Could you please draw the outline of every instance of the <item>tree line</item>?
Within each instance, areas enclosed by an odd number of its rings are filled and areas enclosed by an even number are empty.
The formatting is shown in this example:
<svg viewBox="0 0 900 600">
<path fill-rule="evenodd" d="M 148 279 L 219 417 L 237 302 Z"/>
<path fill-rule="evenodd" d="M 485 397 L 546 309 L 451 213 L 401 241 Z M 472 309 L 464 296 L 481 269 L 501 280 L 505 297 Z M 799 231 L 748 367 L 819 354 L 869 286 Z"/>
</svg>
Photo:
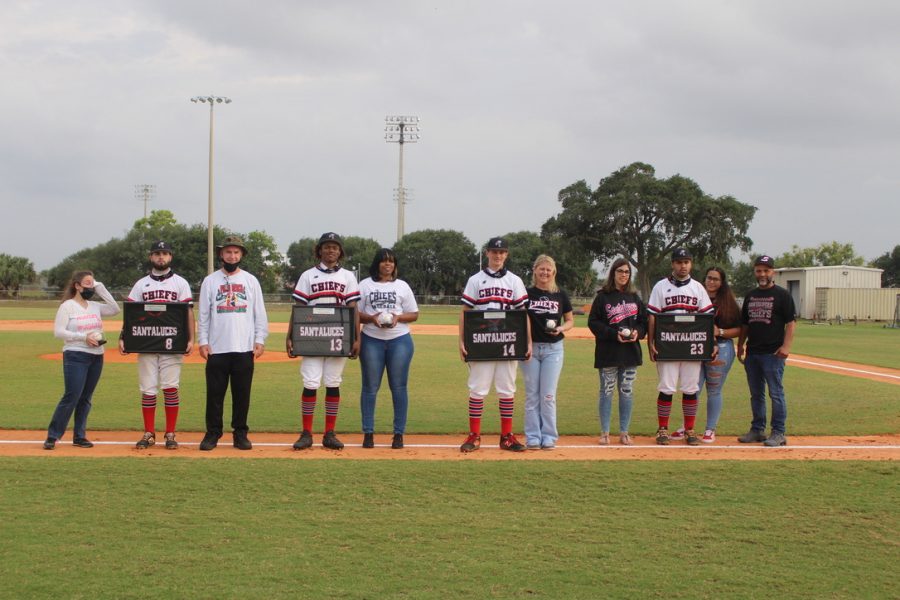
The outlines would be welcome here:
<svg viewBox="0 0 900 600">
<path fill-rule="evenodd" d="M 651 165 L 635 161 L 603 178 L 594 189 L 582 179 L 559 191 L 560 213 L 544 222 L 540 232 L 493 232 L 508 238 L 511 249 L 507 267 L 529 282 L 533 260 L 540 254 L 549 254 L 557 260 L 559 285 L 573 296 L 591 296 L 606 273 L 598 274 L 593 266 L 623 256 L 633 265 L 638 289 L 646 298 L 653 283 L 670 272 L 669 254 L 675 247 L 686 247 L 692 251 L 697 271 L 715 263 L 729 273 L 735 293 L 742 294 L 754 287 L 751 260 L 732 262 L 731 255 L 736 250 L 749 255 L 753 244 L 747 233 L 757 209 L 730 196 L 714 197 L 704 192 L 697 183 L 681 174 L 659 179 Z M 205 225 L 183 225 L 168 210 L 157 210 L 136 222 L 126 235 L 74 253 L 44 273 L 49 285 L 63 288 L 74 269 L 89 268 L 110 287 L 128 287 L 146 272 L 149 244 L 163 238 L 175 247 L 175 268 L 196 290 L 206 274 L 207 229 Z M 481 266 L 481 248 L 457 230 L 431 229 L 409 233 L 392 245 L 400 265 L 400 274 L 419 295 L 459 295 L 468 277 Z M 273 238 L 264 231 L 241 232 L 216 226 L 213 239 L 220 240 L 230 234 L 242 235 L 249 252 L 242 265 L 257 277 L 266 293 L 289 291 L 301 272 L 314 263 L 315 237 L 303 238 L 291 243 L 285 255 L 281 255 Z M 856 254 L 851 243 L 828 242 L 814 248 L 796 247 L 776 258 L 778 266 L 863 265 L 867 261 Z M 382 244 L 374 239 L 346 234 L 344 266 L 366 277 L 373 255 Z M 11 292 L 35 279 L 33 265 L 25 258 L 0 255 L 0 292 Z M 870 264 L 884 270 L 883 286 L 900 286 L 900 244 Z"/>
</svg>

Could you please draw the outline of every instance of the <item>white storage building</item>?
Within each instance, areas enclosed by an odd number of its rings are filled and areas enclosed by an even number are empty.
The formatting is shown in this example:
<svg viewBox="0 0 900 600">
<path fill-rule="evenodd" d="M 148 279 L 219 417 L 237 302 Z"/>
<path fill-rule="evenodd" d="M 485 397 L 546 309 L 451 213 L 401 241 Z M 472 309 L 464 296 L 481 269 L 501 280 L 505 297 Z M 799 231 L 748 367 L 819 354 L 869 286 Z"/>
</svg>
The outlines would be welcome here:
<svg viewBox="0 0 900 600">
<path fill-rule="evenodd" d="M 797 268 L 789 267 L 776 269 L 775 283 L 789 291 L 792 295 L 798 316 L 807 319 L 817 318 L 822 320 L 832 318 L 839 314 L 846 318 L 873 319 L 884 320 L 893 318 L 895 302 L 889 302 L 890 309 L 889 314 L 881 314 L 882 297 L 894 299 L 898 290 L 889 289 L 873 294 L 870 290 L 881 290 L 881 279 L 882 269 L 841 265 Z M 817 291 L 824 288 L 847 290 L 838 294 L 830 294 L 826 292 L 819 294 L 820 298 L 840 298 L 840 306 L 836 305 L 832 307 L 817 305 Z M 840 309 L 853 310 L 852 314 L 843 313 Z"/>
</svg>

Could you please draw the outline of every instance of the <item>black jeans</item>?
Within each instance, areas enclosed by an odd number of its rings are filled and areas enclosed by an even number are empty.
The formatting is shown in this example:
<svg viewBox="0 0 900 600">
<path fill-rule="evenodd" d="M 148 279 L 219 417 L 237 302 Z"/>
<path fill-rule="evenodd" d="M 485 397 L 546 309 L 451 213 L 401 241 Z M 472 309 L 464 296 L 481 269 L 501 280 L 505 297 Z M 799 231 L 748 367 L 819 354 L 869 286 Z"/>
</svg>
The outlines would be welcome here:
<svg viewBox="0 0 900 600">
<path fill-rule="evenodd" d="M 251 387 L 254 369 L 254 356 L 253 352 L 233 353 L 212 354 L 208 356 L 205 370 L 207 389 L 206 418 L 206 432 L 221 437 L 223 433 L 223 412 L 224 398 L 230 379 L 232 402 L 232 417 L 231 426 L 235 435 L 246 435 L 249 430 L 247 423 L 249 408 Z"/>
</svg>

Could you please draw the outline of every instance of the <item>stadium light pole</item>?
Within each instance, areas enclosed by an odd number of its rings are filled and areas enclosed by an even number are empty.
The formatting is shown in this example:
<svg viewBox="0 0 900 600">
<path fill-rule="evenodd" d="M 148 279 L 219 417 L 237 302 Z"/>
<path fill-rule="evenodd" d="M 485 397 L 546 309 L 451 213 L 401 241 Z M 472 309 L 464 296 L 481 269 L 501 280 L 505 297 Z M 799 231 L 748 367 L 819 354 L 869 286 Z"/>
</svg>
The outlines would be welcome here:
<svg viewBox="0 0 900 600">
<path fill-rule="evenodd" d="M 394 115 L 385 117 L 385 142 L 399 143 L 399 170 L 397 194 L 398 211 L 397 220 L 397 241 L 403 237 L 405 228 L 405 206 L 407 201 L 406 192 L 403 182 L 403 148 L 405 143 L 416 143 L 420 138 L 419 117 L 406 115 Z"/>
<path fill-rule="evenodd" d="M 212 95 L 196 96 L 190 99 L 194 103 L 208 103 L 210 108 L 209 147 L 208 192 L 208 258 L 207 265 L 209 275 L 214 271 L 214 232 L 213 189 L 214 123 L 214 105 L 223 103 L 227 104 L 232 102 L 231 98 Z"/>
</svg>

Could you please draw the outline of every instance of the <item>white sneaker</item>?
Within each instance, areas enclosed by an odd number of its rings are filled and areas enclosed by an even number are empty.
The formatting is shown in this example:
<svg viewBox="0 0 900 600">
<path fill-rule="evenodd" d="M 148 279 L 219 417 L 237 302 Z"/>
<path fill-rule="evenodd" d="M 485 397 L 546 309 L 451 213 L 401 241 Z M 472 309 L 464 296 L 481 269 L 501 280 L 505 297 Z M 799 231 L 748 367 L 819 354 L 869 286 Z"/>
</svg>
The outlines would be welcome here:
<svg viewBox="0 0 900 600">
<path fill-rule="evenodd" d="M 671 434 L 670 435 L 670 439 L 675 440 L 679 440 L 684 439 L 685 435 L 685 428 L 681 427 Z"/>
<path fill-rule="evenodd" d="M 715 430 L 707 429 L 704 434 L 702 440 L 703 443 L 707 443 L 709 444 L 714 443 L 716 439 Z"/>
</svg>

